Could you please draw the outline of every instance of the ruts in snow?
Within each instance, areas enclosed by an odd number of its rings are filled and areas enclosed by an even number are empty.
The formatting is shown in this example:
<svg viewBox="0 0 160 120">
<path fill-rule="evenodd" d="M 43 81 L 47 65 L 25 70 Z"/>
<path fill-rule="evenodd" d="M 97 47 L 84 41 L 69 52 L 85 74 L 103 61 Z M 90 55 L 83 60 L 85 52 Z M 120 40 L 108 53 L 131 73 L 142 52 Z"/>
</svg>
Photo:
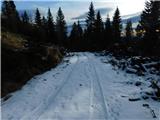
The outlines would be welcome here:
<svg viewBox="0 0 160 120">
<path fill-rule="evenodd" d="M 139 120 L 137 119 L 146 120 L 153 120 L 149 110 L 143 107 L 142 108 L 143 102 L 141 101 L 132 103 L 128 101 L 128 98 L 120 96 L 129 96 L 130 94 L 134 94 L 140 89 L 135 86 L 127 85 L 124 84 L 125 82 L 138 79 L 138 77 L 125 75 L 121 72 L 117 73 L 109 63 L 102 63 L 101 59 L 92 53 L 73 53 L 73 56 L 65 57 L 63 62 L 55 68 L 48 71 L 43 74 L 36 76 L 29 81 L 22 89 L 16 92 L 12 93 L 12 97 L 6 101 L 2 102 L 2 119 L 5 120 L 115 120 L 130 119 Z M 156 106 L 155 109 L 158 109 L 159 104 L 157 103 L 153 106 Z"/>
</svg>

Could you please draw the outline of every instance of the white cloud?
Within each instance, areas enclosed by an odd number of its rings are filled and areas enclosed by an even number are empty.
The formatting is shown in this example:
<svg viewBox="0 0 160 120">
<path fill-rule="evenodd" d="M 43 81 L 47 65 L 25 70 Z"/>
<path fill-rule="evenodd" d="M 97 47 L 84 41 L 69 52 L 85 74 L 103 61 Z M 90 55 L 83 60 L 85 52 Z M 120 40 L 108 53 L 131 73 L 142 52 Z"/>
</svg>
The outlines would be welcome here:
<svg viewBox="0 0 160 120">
<path fill-rule="evenodd" d="M 61 7 L 64 13 L 66 21 L 69 23 L 71 23 L 76 20 L 73 20 L 71 19 L 80 15 L 82 15 L 87 12 L 91 1 L 93 1 L 95 9 L 108 8 L 113 8 L 113 11 L 110 11 L 110 17 L 112 17 L 113 13 L 117 6 L 118 6 L 120 10 L 121 16 L 136 13 L 142 11 L 144 7 L 145 0 L 44 0 L 46 1 L 42 0 L 23 0 L 23 3 L 22 0 L 21 1 L 21 2 L 19 1 L 17 5 L 18 8 L 25 9 L 29 8 L 30 9 L 34 9 L 39 8 L 42 14 L 45 15 L 46 15 L 48 8 L 50 7 L 51 10 L 55 21 L 57 11 L 59 7 Z M 101 16 L 105 19 L 107 15 L 105 15 Z M 28 1 L 32 1 L 33 2 L 28 2 Z M 39 2 L 42 1 L 44 2 Z"/>
</svg>

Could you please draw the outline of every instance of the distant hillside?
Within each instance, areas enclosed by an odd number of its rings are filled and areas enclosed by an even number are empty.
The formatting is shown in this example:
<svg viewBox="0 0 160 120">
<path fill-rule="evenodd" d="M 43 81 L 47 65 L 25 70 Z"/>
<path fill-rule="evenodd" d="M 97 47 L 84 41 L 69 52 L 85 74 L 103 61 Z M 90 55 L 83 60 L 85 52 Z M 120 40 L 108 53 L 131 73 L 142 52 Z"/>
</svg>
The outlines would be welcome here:
<svg viewBox="0 0 160 120">
<path fill-rule="evenodd" d="M 128 15 L 122 16 L 122 22 L 124 27 L 127 22 L 128 21 L 132 21 L 132 24 L 133 28 L 137 28 L 135 27 L 137 26 L 139 21 L 140 21 L 140 17 L 141 13 L 139 12 L 137 13 Z"/>
</svg>

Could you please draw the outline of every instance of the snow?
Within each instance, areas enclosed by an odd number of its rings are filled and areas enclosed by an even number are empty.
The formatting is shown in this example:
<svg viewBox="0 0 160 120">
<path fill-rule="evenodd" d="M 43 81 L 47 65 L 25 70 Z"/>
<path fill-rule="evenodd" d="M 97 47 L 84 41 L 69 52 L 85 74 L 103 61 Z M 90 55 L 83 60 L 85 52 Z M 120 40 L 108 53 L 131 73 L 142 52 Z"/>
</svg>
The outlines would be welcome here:
<svg viewBox="0 0 160 120">
<path fill-rule="evenodd" d="M 108 62 L 102 62 L 110 59 L 110 56 L 106 57 L 96 56 L 92 53 L 84 52 L 86 53 L 74 53 L 69 57 L 65 57 L 63 62 L 55 68 L 45 73 L 34 77 L 20 90 L 11 94 L 13 96 L 4 102 L 2 99 L 2 119 L 7 120 L 158 120 L 160 117 L 160 102 L 155 101 L 150 98 L 146 100 L 142 99 L 142 93 L 148 91 L 152 91 L 152 89 L 148 88 L 150 82 L 146 81 L 144 77 L 140 77 L 133 74 L 128 74 L 120 70 L 116 69 Z M 138 81 L 142 82 L 142 85 L 139 87 L 134 84 Z M 133 99 L 138 98 L 141 100 L 135 101 L 128 101 L 133 98 Z M 153 110 L 157 118 L 153 118 Z"/>
</svg>

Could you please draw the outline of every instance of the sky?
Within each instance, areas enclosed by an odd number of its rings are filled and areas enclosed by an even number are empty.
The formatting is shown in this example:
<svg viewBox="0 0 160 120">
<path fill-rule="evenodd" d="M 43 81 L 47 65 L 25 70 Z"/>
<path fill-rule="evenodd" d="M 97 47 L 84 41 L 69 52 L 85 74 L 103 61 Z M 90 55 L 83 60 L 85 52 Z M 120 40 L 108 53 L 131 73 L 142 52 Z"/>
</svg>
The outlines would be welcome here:
<svg viewBox="0 0 160 120">
<path fill-rule="evenodd" d="M 48 8 L 50 8 L 54 18 L 55 19 L 58 8 L 61 7 L 65 16 L 65 18 L 68 24 L 70 24 L 79 19 L 79 20 L 83 20 L 86 16 L 86 14 L 88 11 L 88 10 L 91 0 L 44 0 L 37 0 L 39 1 L 33 0 L 22 0 L 20 1 L 15 1 L 15 3 L 17 7 L 18 10 L 34 10 L 38 7 L 41 13 L 41 14 L 45 16 L 47 12 Z M 117 7 L 121 10 L 120 11 L 121 16 L 132 14 L 140 12 L 144 9 L 144 5 L 146 0 L 92 0 L 93 4 L 94 2 L 94 7 L 96 11 L 100 10 L 101 14 L 103 19 L 106 19 L 108 13 L 109 14 L 111 18 L 114 12 Z"/>
</svg>

